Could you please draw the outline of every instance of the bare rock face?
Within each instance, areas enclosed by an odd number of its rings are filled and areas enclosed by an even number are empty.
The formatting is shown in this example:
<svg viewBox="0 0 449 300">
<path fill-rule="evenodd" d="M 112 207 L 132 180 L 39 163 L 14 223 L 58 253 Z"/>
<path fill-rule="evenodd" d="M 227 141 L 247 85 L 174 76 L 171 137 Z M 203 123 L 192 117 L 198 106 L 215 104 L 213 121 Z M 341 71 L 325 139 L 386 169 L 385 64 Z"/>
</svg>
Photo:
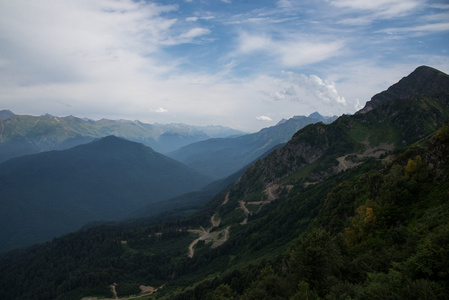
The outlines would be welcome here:
<svg viewBox="0 0 449 300">
<path fill-rule="evenodd" d="M 373 96 L 370 101 L 367 102 L 364 108 L 360 110 L 357 114 L 362 114 L 367 112 L 387 101 L 394 99 L 405 99 L 413 96 L 417 94 L 424 95 L 435 95 L 447 91 L 449 88 L 449 75 L 428 66 L 420 66 L 409 75 L 403 78 L 398 82 L 390 87 L 386 90 Z"/>
</svg>

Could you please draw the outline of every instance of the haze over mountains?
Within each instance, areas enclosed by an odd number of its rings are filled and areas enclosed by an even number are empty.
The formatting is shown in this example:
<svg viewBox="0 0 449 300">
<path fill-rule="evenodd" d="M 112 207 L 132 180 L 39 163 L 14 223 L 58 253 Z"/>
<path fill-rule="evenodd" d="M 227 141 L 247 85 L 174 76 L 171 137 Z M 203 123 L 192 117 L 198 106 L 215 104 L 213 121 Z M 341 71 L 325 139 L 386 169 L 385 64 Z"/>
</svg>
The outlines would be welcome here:
<svg viewBox="0 0 449 300">
<path fill-rule="evenodd" d="M 203 191 L 199 190 L 213 179 L 222 179 L 240 170 L 272 148 L 286 141 L 299 129 L 309 124 L 323 121 L 330 122 L 337 117 L 324 117 L 317 113 L 308 116 L 297 116 L 254 134 L 241 135 L 239 131 L 219 126 L 198 127 L 181 124 L 151 125 L 136 121 L 86 120 L 71 116 L 61 118 L 48 115 L 38 117 L 17 115 L 5 109 L 0 114 L 1 127 L 0 158 L 5 161 L 14 157 L 18 157 L 0 165 L 1 189 L 4 198 L 0 201 L 3 211 L 0 251 L 44 241 L 79 228 L 89 222 L 96 221 L 118 220 L 128 217 L 150 216 L 179 207 L 196 208 L 217 192 L 218 183 Z M 170 149 L 203 139 L 209 139 L 206 143 L 194 144 L 190 147 L 180 149 L 175 153 L 188 155 L 187 166 L 177 163 L 149 148 L 137 150 L 141 145 L 111 136 L 95 141 L 95 137 L 102 136 L 110 133 L 155 146 L 159 149 Z M 225 137 L 240 134 L 240 137 Z M 209 140 L 210 135 L 217 138 Z M 192 194 L 180 195 L 196 191 Z"/>
<path fill-rule="evenodd" d="M 193 168 L 202 173 L 218 179 L 228 176 L 244 167 L 263 155 L 277 147 L 281 146 L 291 138 L 295 132 L 310 124 L 321 122 L 330 123 L 334 121 L 337 117 L 325 117 L 316 112 L 307 117 L 305 116 L 296 116 L 287 120 L 283 119 L 276 125 L 262 130 L 256 133 L 244 135 L 238 137 L 210 139 L 188 145 L 168 154 L 167 155 Z"/>
<path fill-rule="evenodd" d="M 193 126 L 182 124 L 148 124 L 137 121 L 117 120 L 118 121 L 104 119 L 97 121 L 70 116 L 66 117 L 57 117 L 49 115 L 40 116 L 14 115 L 11 111 L 3 110 L 0 114 L 0 162 L 11 158 L 43 151 L 68 149 L 77 145 L 90 142 L 97 138 L 113 135 L 142 143 L 153 148 L 155 151 L 163 153 L 175 150 L 190 143 L 215 137 L 226 137 L 244 134 L 243 132 L 222 126 Z"/>
<path fill-rule="evenodd" d="M 61 151 L 52 151 L 16 158 L 0 164 L 0 189 L 1 193 L 0 208 L 0 250 L 3 251 L 48 240 L 52 238 L 78 229 L 89 222 L 107 220 L 120 220 L 131 216 L 137 209 L 186 193 L 198 190 L 211 182 L 211 179 L 139 143 L 129 141 L 113 136 L 109 136 L 84 145 Z"/>
<path fill-rule="evenodd" d="M 0 256 L 0 288 L 7 299 L 80 299 L 85 297 L 121 297 L 138 294 L 157 299 L 291 299 L 323 298 L 332 299 L 411 299 L 444 299 L 448 296 L 449 217 L 449 76 L 435 69 L 423 66 L 371 100 L 362 111 L 352 116 L 344 115 L 329 124 L 319 123 L 311 124 L 296 132 L 286 144 L 263 156 L 227 187 L 210 199 L 199 212 L 185 218 L 163 222 L 146 219 L 112 225 L 94 227 L 58 238 L 46 244 Z M 116 137 L 105 140 L 117 142 Z"/>
</svg>

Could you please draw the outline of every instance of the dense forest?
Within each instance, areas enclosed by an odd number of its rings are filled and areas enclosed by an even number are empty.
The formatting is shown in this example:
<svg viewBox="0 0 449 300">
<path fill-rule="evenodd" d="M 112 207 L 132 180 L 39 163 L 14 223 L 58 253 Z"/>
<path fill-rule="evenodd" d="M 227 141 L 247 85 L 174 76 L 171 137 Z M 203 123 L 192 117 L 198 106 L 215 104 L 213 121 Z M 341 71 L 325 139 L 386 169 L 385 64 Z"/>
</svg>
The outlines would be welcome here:
<svg viewBox="0 0 449 300">
<path fill-rule="evenodd" d="M 449 204 L 448 200 L 449 182 L 449 128 L 446 124 L 427 142 L 412 147 L 392 162 L 380 170 L 363 173 L 352 180 L 344 180 L 330 192 L 319 215 L 293 245 L 274 259 L 242 270 L 235 270 L 220 278 L 203 282 L 194 289 L 179 295 L 174 299 L 271 299 L 446 299 L 448 293 L 449 271 Z"/>
</svg>

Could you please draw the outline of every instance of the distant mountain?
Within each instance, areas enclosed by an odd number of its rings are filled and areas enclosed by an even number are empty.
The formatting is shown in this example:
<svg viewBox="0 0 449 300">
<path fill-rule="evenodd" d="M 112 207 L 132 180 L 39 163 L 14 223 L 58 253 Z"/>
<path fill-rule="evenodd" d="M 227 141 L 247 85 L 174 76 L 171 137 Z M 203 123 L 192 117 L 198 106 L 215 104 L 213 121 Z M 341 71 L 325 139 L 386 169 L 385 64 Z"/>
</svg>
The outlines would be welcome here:
<svg viewBox="0 0 449 300">
<path fill-rule="evenodd" d="M 15 114 L 9 110 L 1 110 L 0 113 L 0 120 L 4 120 L 9 118 Z"/>
<path fill-rule="evenodd" d="M 93 227 L 56 239 L 46 244 L 0 255 L 0 287 L 3 297 L 9 299 L 80 299 L 93 296 L 101 298 L 126 297 L 136 294 L 163 299 L 413 299 L 446 299 L 449 292 L 447 267 L 449 263 L 449 86 L 434 93 L 422 94 L 418 91 L 409 97 L 391 99 L 377 105 L 367 112 L 342 116 L 330 124 L 312 124 L 300 130 L 283 146 L 270 153 L 251 166 L 232 184 L 214 197 L 197 213 L 186 218 L 162 222 L 146 219 Z M 415 89 L 413 83 L 404 90 Z"/>
<path fill-rule="evenodd" d="M 269 150 L 280 146 L 291 138 L 295 132 L 308 125 L 319 122 L 331 123 L 337 117 L 325 117 L 316 112 L 307 117 L 305 116 L 295 116 L 288 120 L 283 119 L 277 125 L 267 128 L 255 133 L 232 138 L 210 139 L 188 145 L 166 155 L 180 161 L 190 167 L 215 178 L 223 178 L 239 170 L 259 157 Z"/>
<path fill-rule="evenodd" d="M 139 142 L 151 147 L 156 151 L 164 153 L 175 150 L 188 144 L 211 138 L 241 135 L 242 131 L 220 126 L 193 126 L 182 124 L 148 124 L 137 121 L 117 120 L 110 120 L 104 119 L 97 121 L 82 119 L 73 116 L 63 117 L 57 117 L 46 114 L 41 116 L 14 115 L 11 111 L 2 110 L 0 114 L 0 162 L 8 159 L 26 154 L 38 153 L 42 151 L 67 149 L 74 146 L 90 142 L 97 138 L 113 135 Z"/>
<path fill-rule="evenodd" d="M 171 159 L 141 144 L 112 136 L 108 136 L 93 142 L 62 151 L 52 151 L 16 158 L 0 164 L 0 251 L 44 241 L 59 235 L 73 231 L 90 221 L 123 219 L 139 208 L 151 203 L 156 203 L 192 191 L 198 190 L 212 180 Z"/>
</svg>

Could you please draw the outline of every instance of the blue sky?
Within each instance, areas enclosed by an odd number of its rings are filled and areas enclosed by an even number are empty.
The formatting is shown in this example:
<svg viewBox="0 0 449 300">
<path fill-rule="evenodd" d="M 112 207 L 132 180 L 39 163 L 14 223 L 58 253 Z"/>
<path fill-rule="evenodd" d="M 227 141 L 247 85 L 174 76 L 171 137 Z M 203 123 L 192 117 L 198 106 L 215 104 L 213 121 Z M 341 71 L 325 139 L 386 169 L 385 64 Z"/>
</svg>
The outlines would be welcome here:
<svg viewBox="0 0 449 300">
<path fill-rule="evenodd" d="M 250 132 L 274 125 L 281 119 L 318 112 L 324 115 L 338 115 L 357 112 L 374 94 L 387 88 L 421 65 L 428 65 L 449 73 L 449 1 L 416 0 L 282 0 L 276 1 L 254 0 L 181 0 L 152 1 L 110 0 L 43 0 L 37 1 L 15 0 L 0 0 L 0 109 L 11 109 L 14 113 L 38 115 L 48 113 L 59 116 L 74 115 L 79 117 L 139 120 L 150 123 L 185 123 L 195 125 L 224 125 Z"/>
</svg>

